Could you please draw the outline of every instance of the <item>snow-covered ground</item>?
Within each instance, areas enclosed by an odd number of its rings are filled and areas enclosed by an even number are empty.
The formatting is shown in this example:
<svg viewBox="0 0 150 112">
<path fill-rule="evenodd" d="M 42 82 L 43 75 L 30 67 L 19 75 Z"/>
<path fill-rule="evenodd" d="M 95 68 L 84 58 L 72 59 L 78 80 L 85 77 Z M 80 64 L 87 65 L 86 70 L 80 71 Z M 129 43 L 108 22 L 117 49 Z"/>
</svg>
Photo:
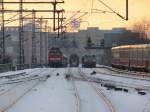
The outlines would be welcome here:
<svg viewBox="0 0 150 112">
<path fill-rule="evenodd" d="M 10 72 L 0 74 L 0 76 L 4 76 L 11 75 L 19 73 L 24 72 L 29 76 L 33 76 L 37 75 L 40 77 L 50 75 L 50 77 L 46 80 L 34 79 L 36 80 L 30 80 L 18 83 L 0 85 L 0 111 L 11 112 L 77 112 L 76 96 L 76 92 L 74 86 L 76 86 L 79 97 L 79 108 L 80 112 L 111 112 L 103 100 L 96 92 L 89 82 L 75 79 L 71 80 L 66 79 L 66 74 L 70 72 L 74 75 L 79 77 L 80 74 L 78 68 L 71 68 L 71 70 L 68 68 L 37 68 L 35 69 L 28 69 L 20 71 Z M 101 86 L 101 84 L 96 84 L 97 87 L 105 93 L 105 95 L 111 102 L 115 108 L 116 112 L 150 112 L 150 91 L 146 91 L 147 95 L 139 95 L 135 89 L 130 88 L 128 92 L 111 90 L 107 90 L 107 88 Z M 136 80 L 125 78 L 110 76 L 103 74 L 89 75 L 93 70 L 89 68 L 82 70 L 87 76 L 115 81 L 118 82 L 128 83 L 128 85 L 150 86 L 150 82 L 142 80 Z M 0 84 L 3 80 L 0 80 Z"/>
</svg>

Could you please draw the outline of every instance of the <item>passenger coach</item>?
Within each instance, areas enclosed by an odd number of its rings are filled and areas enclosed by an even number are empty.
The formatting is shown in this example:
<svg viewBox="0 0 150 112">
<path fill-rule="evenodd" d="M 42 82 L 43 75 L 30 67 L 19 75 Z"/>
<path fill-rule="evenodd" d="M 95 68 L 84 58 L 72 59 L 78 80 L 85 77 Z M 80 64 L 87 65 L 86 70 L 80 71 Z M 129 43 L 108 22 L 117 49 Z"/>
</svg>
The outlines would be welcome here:
<svg viewBox="0 0 150 112">
<path fill-rule="evenodd" d="M 140 71 L 146 71 L 146 72 L 150 71 L 150 45 L 148 44 L 142 44 L 138 45 L 126 45 L 122 46 L 114 47 L 111 49 L 112 53 L 112 66 L 115 67 L 123 69 L 135 70 Z"/>
</svg>

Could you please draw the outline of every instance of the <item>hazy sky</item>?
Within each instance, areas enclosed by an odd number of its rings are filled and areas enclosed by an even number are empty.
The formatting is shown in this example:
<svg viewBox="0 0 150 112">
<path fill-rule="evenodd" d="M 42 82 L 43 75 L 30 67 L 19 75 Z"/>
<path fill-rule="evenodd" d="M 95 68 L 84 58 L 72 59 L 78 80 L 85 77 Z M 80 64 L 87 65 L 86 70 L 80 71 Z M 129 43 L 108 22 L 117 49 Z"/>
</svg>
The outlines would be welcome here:
<svg viewBox="0 0 150 112">
<path fill-rule="evenodd" d="M 115 27 L 122 27 L 126 26 L 128 27 L 134 22 L 145 17 L 146 18 L 150 18 L 150 0 L 129 0 L 129 21 L 125 21 L 120 18 L 114 14 L 110 13 L 91 13 L 91 9 L 93 8 L 94 9 L 105 10 L 110 11 L 105 7 L 97 0 L 65 0 L 65 4 L 62 4 L 58 6 L 59 9 L 64 8 L 66 12 L 65 15 L 68 18 L 72 16 L 74 14 L 73 11 L 79 11 L 77 10 L 88 12 L 88 14 L 83 17 L 82 17 L 81 21 L 85 21 L 81 23 L 81 29 L 86 27 L 91 26 L 99 27 L 103 29 L 105 29 Z M 104 2 L 117 12 L 118 12 L 122 15 L 125 16 L 125 0 L 101 0 Z M 25 9 L 47 9 L 52 9 L 51 5 L 35 5 L 31 4 L 33 5 L 24 6 Z M 18 5 L 8 5 L 4 7 L 8 9 L 12 9 L 18 8 Z M 43 13 L 41 14 L 36 15 L 38 16 L 52 16 L 52 14 L 50 13 Z M 83 14 L 81 13 L 80 13 L 76 15 L 75 18 L 80 16 Z M 45 1 L 43 0 L 31 0 L 34 1 Z M 3 0 L 6 1 L 14 1 L 12 0 Z M 27 1 L 32 1 L 30 0 L 24 0 Z M 8 18 L 9 18 L 9 16 L 5 17 Z M 16 1 L 18 0 L 13 0 Z M 87 21 L 89 22 L 84 22 Z M 92 4 L 93 2 L 93 6 Z"/>
</svg>

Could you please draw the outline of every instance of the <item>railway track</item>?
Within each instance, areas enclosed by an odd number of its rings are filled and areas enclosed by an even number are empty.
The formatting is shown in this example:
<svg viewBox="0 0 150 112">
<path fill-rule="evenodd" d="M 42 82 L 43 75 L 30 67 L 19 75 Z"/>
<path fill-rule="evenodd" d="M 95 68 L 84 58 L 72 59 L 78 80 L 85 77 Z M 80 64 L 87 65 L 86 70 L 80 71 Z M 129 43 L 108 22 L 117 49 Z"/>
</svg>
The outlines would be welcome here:
<svg viewBox="0 0 150 112">
<path fill-rule="evenodd" d="M 115 76 L 122 77 L 135 79 L 146 80 L 150 81 L 150 74 L 145 73 L 135 72 L 135 73 L 122 70 L 109 67 L 105 66 L 99 68 L 103 68 L 110 71 L 112 73 L 108 73 L 97 71 L 98 70 L 94 68 L 92 69 L 98 72 L 99 73 L 103 73 L 103 74 Z"/>
<path fill-rule="evenodd" d="M 71 79 L 72 84 L 75 91 L 76 103 L 76 112 L 80 112 L 80 97 L 78 91 L 78 90 L 74 81 L 72 77 L 70 77 Z M 67 75 L 73 75 L 72 71 L 71 73 L 71 68 L 68 68 L 68 72 Z"/>
<path fill-rule="evenodd" d="M 137 80 L 150 81 L 150 78 L 142 77 L 135 76 L 129 75 L 122 75 L 117 73 L 119 72 L 113 73 L 111 73 L 111 70 L 110 73 L 102 72 L 101 71 L 94 68 L 91 69 L 97 73 L 104 74 L 105 75 L 119 77 L 129 79 Z M 107 70 L 108 70 L 110 69 L 104 68 Z"/>
<path fill-rule="evenodd" d="M 107 97 L 101 90 L 101 89 L 96 86 L 95 84 L 91 83 L 90 79 L 86 77 L 85 72 L 84 74 L 80 68 L 79 67 L 78 71 L 81 77 L 88 81 L 88 83 L 96 92 L 99 97 L 103 99 L 103 100 L 107 106 L 110 112 L 116 112 L 116 111 L 113 105 L 109 99 Z"/>
<path fill-rule="evenodd" d="M 15 104 L 24 96 L 34 88 L 38 85 L 39 85 L 41 81 L 46 80 L 48 78 L 47 75 L 41 76 L 36 75 L 39 74 L 40 74 L 46 70 L 42 70 L 38 72 L 33 72 L 35 71 L 31 72 L 30 76 L 31 75 L 30 77 L 20 78 L 18 79 L 17 77 L 16 81 L 14 78 L 12 82 L 12 80 L 10 80 L 0 85 L 3 86 L 11 84 L 13 84 L 15 85 L 10 88 L 4 91 L 0 94 L 0 97 L 7 96 L 7 92 L 8 94 L 12 92 L 10 91 L 14 91 L 12 90 L 17 88 L 22 84 L 24 84 L 28 82 L 34 81 L 32 85 L 28 88 L 26 88 L 24 93 L 19 96 L 7 105 L 6 106 L 2 106 L 0 109 L 0 112 L 2 111 L 3 112 L 7 111 L 9 109 Z M 55 69 L 50 72 L 52 73 L 56 70 Z"/>
<path fill-rule="evenodd" d="M 10 88 L 6 90 L 2 89 L 4 90 L 0 93 L 0 96 L 8 92 L 19 85 L 19 84 L 31 81 L 38 80 L 46 80 L 44 79 L 48 77 L 46 76 L 40 76 L 36 75 L 39 74 L 45 71 L 46 70 L 40 70 L 37 74 L 37 70 L 34 70 L 34 71 L 27 73 L 30 74 L 30 76 L 28 75 L 26 78 L 24 74 L 23 76 L 25 77 L 19 78 L 18 77 L 14 79 L 11 79 L 2 83 L 0 83 L 0 86 L 11 85 L 9 84 L 13 84 L 15 85 Z M 57 70 L 55 69 L 51 71 L 52 73 Z M 10 75 L 6 76 L 6 77 L 10 77 L 8 76 Z M 21 74 L 22 76 L 22 73 Z"/>
<path fill-rule="evenodd" d="M 0 109 L 0 112 L 5 112 L 9 109 L 14 105 L 22 98 L 28 93 L 41 82 L 39 81 L 37 82 L 33 85 L 31 85 L 33 86 L 29 88 L 29 89 L 16 99 L 7 106 L 2 109 Z M 5 94 L 6 94 L 6 93 L 5 92 Z"/>
<path fill-rule="evenodd" d="M 30 81 L 38 79 L 42 79 L 47 77 L 47 75 L 40 76 L 39 74 L 43 73 L 45 70 L 40 70 L 39 72 L 35 71 L 37 72 L 33 71 L 28 73 L 29 74 L 24 75 L 23 76 L 21 72 L 21 78 L 18 73 L 18 77 L 12 78 L 6 78 L 9 77 L 13 77 L 9 75 L 7 76 L 5 76 L 6 81 L 1 82 L 0 84 L 1 86 L 7 84 L 12 84 L 19 83 L 23 82 Z M 53 69 L 52 73 L 54 71 Z"/>
<path fill-rule="evenodd" d="M 105 94 L 106 93 L 103 93 L 101 89 L 96 86 L 95 84 L 91 84 L 92 86 L 95 90 L 98 95 L 102 98 L 103 98 L 103 99 L 109 108 L 110 112 L 116 112 L 114 107 L 111 102 L 107 97 Z"/>
<path fill-rule="evenodd" d="M 86 76 L 86 80 L 87 78 L 89 82 L 101 83 L 103 85 L 108 85 L 121 88 L 130 88 L 142 90 L 146 90 L 150 91 L 150 84 L 144 85 L 140 85 L 136 83 L 137 84 L 132 84 L 134 83 L 130 84 L 127 82 L 123 82 L 119 80 L 114 80 L 114 81 L 109 79 L 105 79 L 98 77 L 93 77 L 85 75 L 83 76 Z M 124 78 L 129 79 L 129 78 L 115 75 L 112 75 L 116 77 L 120 77 Z M 99 71 L 96 73 L 104 74 L 106 73 L 100 72 Z M 134 78 L 130 78 L 133 79 L 133 81 L 137 81 L 138 80 Z M 113 76 L 110 74 L 105 74 L 107 75 L 111 76 L 109 75 Z M 139 81 L 141 80 L 139 79 L 138 79 Z M 148 80 L 143 80 L 146 81 Z"/>
</svg>

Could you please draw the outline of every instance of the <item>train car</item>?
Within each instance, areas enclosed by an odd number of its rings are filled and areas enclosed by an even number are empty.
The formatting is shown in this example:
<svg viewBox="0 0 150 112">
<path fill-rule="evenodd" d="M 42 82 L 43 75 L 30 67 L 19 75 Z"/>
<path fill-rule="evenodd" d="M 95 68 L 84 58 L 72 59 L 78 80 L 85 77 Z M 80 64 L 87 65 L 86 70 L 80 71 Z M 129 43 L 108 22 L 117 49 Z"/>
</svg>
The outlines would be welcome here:
<svg viewBox="0 0 150 112">
<path fill-rule="evenodd" d="M 111 49 L 112 53 L 112 66 L 115 67 L 122 69 L 126 69 L 138 71 L 143 71 L 147 72 L 150 71 L 150 45 L 148 44 L 142 44 L 138 45 L 126 45 L 122 46 L 114 47 Z"/>
<path fill-rule="evenodd" d="M 71 54 L 69 60 L 70 67 L 78 67 L 79 65 L 79 56 L 76 54 Z"/>
<path fill-rule="evenodd" d="M 82 67 L 91 68 L 97 67 L 96 66 L 96 59 L 95 55 L 84 55 L 82 58 Z"/>
<path fill-rule="evenodd" d="M 59 48 L 53 47 L 52 47 L 49 52 L 49 58 L 48 56 L 49 66 L 52 67 L 63 67 L 64 66 L 64 62 L 65 58 L 63 54 Z"/>
</svg>

